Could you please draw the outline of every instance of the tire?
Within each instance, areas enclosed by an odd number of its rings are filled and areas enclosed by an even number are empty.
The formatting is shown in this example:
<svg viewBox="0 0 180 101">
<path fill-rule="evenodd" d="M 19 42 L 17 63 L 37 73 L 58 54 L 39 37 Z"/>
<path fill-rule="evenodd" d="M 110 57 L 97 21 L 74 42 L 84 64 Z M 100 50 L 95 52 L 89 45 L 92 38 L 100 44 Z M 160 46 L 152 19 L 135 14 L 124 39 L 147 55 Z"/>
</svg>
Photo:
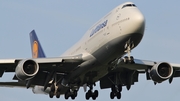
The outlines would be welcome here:
<svg viewBox="0 0 180 101">
<path fill-rule="evenodd" d="M 135 63 L 134 60 L 133 56 L 131 56 L 130 59 L 131 59 L 130 63 L 133 64 Z"/>
<path fill-rule="evenodd" d="M 94 94 L 96 97 L 97 98 L 99 94 L 98 95 L 98 90 L 96 90 L 95 89 Z"/>
<path fill-rule="evenodd" d="M 60 98 L 60 92 L 56 92 L 56 98 Z"/>
<path fill-rule="evenodd" d="M 75 95 L 71 95 L 71 99 L 74 100 L 75 99 Z"/>
<path fill-rule="evenodd" d="M 53 98 L 54 94 L 54 92 L 50 91 L 49 93 L 49 97 L 52 98 Z"/>
<path fill-rule="evenodd" d="M 69 95 L 67 91 L 64 96 L 66 100 L 69 98 Z"/>
<path fill-rule="evenodd" d="M 90 96 L 89 92 L 87 92 L 86 95 L 86 100 L 89 100 Z"/>
<path fill-rule="evenodd" d="M 94 100 L 96 100 L 96 95 L 94 93 L 92 96 L 93 101 Z"/>
<path fill-rule="evenodd" d="M 121 99 L 121 93 L 119 92 L 116 93 L 117 99 Z"/>
<path fill-rule="evenodd" d="M 125 64 L 128 64 L 128 60 L 129 61 L 127 56 L 124 57 L 125 61 L 124 60 Z"/>
<path fill-rule="evenodd" d="M 112 91 L 110 94 L 110 98 L 113 99 L 114 99 L 114 93 Z"/>
<path fill-rule="evenodd" d="M 77 97 L 77 91 L 75 89 L 74 94 L 74 96 Z"/>
</svg>

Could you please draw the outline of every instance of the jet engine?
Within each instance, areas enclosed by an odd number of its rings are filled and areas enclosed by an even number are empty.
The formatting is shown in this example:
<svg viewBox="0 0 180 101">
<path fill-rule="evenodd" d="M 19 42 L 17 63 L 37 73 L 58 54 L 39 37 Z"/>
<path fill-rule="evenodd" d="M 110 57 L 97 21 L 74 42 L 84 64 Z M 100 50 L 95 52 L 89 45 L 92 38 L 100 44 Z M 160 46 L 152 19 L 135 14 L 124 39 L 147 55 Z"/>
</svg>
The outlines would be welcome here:
<svg viewBox="0 0 180 101">
<path fill-rule="evenodd" d="M 15 70 L 16 76 L 18 79 L 23 80 L 27 80 L 31 79 L 38 73 L 39 69 L 39 65 L 33 60 L 23 60 L 19 62 Z"/>
<path fill-rule="evenodd" d="M 150 76 L 152 80 L 158 83 L 160 83 L 168 79 L 172 76 L 173 72 L 173 68 L 169 63 L 163 62 L 159 62 L 161 63 L 158 63 L 152 67 L 150 72 Z"/>
</svg>

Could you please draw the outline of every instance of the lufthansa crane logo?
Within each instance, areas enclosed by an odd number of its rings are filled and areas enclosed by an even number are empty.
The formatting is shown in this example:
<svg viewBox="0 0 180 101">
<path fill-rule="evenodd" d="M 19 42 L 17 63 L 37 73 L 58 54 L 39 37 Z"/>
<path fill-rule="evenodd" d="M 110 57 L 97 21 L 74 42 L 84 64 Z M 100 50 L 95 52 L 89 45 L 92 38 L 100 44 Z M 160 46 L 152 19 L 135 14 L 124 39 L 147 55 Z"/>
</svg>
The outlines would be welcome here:
<svg viewBox="0 0 180 101">
<path fill-rule="evenodd" d="M 38 56 L 38 42 L 36 41 L 34 41 L 33 46 L 33 58 L 37 58 Z"/>
</svg>

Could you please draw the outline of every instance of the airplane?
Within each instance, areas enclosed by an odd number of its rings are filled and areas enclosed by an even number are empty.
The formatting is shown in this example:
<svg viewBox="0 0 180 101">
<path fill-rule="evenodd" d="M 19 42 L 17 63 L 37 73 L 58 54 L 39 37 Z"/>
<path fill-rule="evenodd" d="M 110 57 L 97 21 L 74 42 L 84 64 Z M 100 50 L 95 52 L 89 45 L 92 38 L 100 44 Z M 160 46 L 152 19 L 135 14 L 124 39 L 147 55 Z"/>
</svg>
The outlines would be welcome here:
<svg viewBox="0 0 180 101">
<path fill-rule="evenodd" d="M 65 99 L 69 98 L 74 99 L 77 97 L 79 88 L 83 86 L 85 93 L 86 91 L 85 97 L 88 101 L 91 97 L 94 101 L 98 97 L 99 93 L 98 90 L 93 90 L 93 87 L 96 86 L 96 82 L 100 82 L 100 88 L 103 89 L 111 88 L 110 97 L 112 99 L 116 98 L 119 99 L 121 98 L 122 87 L 125 86 L 129 90 L 134 83 L 138 81 L 138 77 L 140 73 L 146 74 L 147 80 L 152 80 L 154 84 L 161 83 L 168 79 L 170 84 L 172 82 L 174 77 L 180 77 L 180 64 L 176 64 L 167 62 L 162 62 L 146 60 L 137 59 L 131 56 L 131 52 L 141 41 L 143 37 L 145 29 L 145 18 L 141 12 L 134 3 L 130 2 L 126 2 L 118 6 L 111 11 L 91 27 L 87 31 L 81 39 L 74 45 L 60 56 L 58 57 L 46 57 L 43 49 L 34 30 L 30 32 L 30 39 L 32 54 L 32 58 L 18 59 L 0 59 L 0 77 L 2 77 L 4 73 L 9 72 L 15 73 L 12 82 L 0 82 L 0 86 L 9 87 L 17 87 L 32 88 L 33 93 L 38 94 L 48 94 L 51 99 L 55 96 L 59 99 L 61 95 L 64 95 Z M 87 92 L 87 87 L 89 89 Z"/>
</svg>

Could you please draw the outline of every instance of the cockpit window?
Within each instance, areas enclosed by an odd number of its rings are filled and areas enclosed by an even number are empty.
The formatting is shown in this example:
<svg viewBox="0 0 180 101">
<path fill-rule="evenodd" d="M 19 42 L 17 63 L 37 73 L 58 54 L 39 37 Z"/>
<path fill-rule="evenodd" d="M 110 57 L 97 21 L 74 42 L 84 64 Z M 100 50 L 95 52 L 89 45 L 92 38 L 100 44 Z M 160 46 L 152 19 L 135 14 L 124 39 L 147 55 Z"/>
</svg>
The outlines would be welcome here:
<svg viewBox="0 0 180 101">
<path fill-rule="evenodd" d="M 123 5 L 122 9 L 126 7 L 136 7 L 136 5 L 134 4 L 126 4 L 124 5 Z"/>
<path fill-rule="evenodd" d="M 133 3 L 132 6 L 136 7 L 135 3 L 134 5 Z"/>
</svg>

